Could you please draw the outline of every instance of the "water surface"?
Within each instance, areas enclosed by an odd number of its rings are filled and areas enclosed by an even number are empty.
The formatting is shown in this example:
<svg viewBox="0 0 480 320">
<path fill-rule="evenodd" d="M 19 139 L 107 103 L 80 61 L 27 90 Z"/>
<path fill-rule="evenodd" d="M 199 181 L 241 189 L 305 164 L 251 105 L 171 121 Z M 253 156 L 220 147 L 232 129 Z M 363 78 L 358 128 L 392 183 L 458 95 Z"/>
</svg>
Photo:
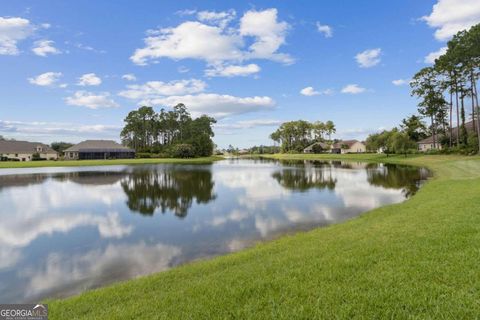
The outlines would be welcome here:
<svg viewBox="0 0 480 320">
<path fill-rule="evenodd" d="M 110 283 L 164 270 L 187 261 L 219 255 L 239 250 L 257 241 L 273 238 L 285 233 L 309 229 L 342 221 L 374 208 L 401 201 L 415 193 L 428 175 L 427 170 L 405 166 L 343 162 L 282 162 L 270 160 L 240 160 L 232 159 L 204 165 L 167 164 L 151 165 L 18 169 L 0 170 L 0 303 L 34 302 L 47 297 L 64 297 Z"/>
</svg>

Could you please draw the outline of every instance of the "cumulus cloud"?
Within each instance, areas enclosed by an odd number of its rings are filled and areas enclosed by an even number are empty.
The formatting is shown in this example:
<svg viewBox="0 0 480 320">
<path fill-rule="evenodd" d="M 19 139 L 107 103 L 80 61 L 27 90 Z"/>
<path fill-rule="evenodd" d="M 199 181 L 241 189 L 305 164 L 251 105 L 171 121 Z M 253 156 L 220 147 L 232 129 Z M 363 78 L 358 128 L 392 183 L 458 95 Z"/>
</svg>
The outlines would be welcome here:
<svg viewBox="0 0 480 320">
<path fill-rule="evenodd" d="M 381 54 L 381 50 L 380 48 L 377 48 L 373 49 L 369 49 L 359 53 L 354 57 L 361 68 L 369 68 L 374 66 L 378 64 L 381 60 L 380 58 Z"/>
<path fill-rule="evenodd" d="M 85 74 L 80 77 L 79 77 L 77 85 L 82 86 L 97 86 L 101 84 L 102 82 L 102 80 L 94 73 L 87 73 L 89 74 Z"/>
<path fill-rule="evenodd" d="M 429 53 L 424 59 L 424 63 L 428 64 L 432 64 L 435 63 L 435 60 L 447 52 L 447 47 L 445 46 L 436 51 Z"/>
<path fill-rule="evenodd" d="M 65 98 L 65 101 L 68 105 L 85 107 L 90 109 L 109 108 L 118 107 L 118 104 L 114 100 L 110 98 L 110 94 L 106 92 L 100 93 L 95 93 L 84 91 L 76 91 L 73 96 Z"/>
<path fill-rule="evenodd" d="M 43 86 L 51 86 L 55 84 L 59 79 L 62 75 L 62 73 L 60 72 L 46 72 L 35 77 L 29 78 L 28 79 L 29 82 L 34 85 Z"/>
<path fill-rule="evenodd" d="M 126 90 L 120 92 L 119 95 L 126 98 L 133 99 L 146 99 L 157 98 L 161 96 L 182 95 L 203 92 L 207 86 L 204 81 L 196 79 L 191 79 L 187 80 L 175 80 L 170 82 L 154 81 L 150 81 L 140 85 L 128 85 Z"/>
<path fill-rule="evenodd" d="M 251 75 L 260 72 L 261 68 L 256 64 L 249 64 L 247 65 L 229 65 L 225 66 L 223 65 L 219 65 L 213 66 L 205 71 L 205 75 L 209 77 L 225 77 L 246 76 Z"/>
<path fill-rule="evenodd" d="M 141 102 L 141 103 L 162 106 L 174 106 L 179 103 L 183 103 L 187 105 L 193 116 L 198 116 L 202 114 L 207 114 L 216 118 L 223 118 L 228 116 L 256 111 L 269 110 L 275 105 L 275 101 L 271 98 L 267 96 L 239 97 L 228 95 L 223 95 L 212 93 L 203 93 L 196 95 L 188 95 L 178 96 L 160 97 Z"/>
<path fill-rule="evenodd" d="M 349 84 L 342 88 L 341 92 L 347 94 L 357 94 L 362 93 L 366 91 L 366 89 L 356 84 Z"/>
<path fill-rule="evenodd" d="M 31 24 L 29 20 L 23 18 L 17 17 L 0 17 L 0 55 L 16 55 L 20 52 L 17 46 L 18 42 L 27 38 L 34 33 L 35 27 Z"/>
<path fill-rule="evenodd" d="M 289 25 L 285 22 L 277 22 L 277 9 L 274 8 L 262 11 L 258 11 L 252 10 L 245 13 L 241 19 L 240 24 L 240 34 L 243 36 L 253 36 L 257 40 L 249 47 L 250 51 L 246 56 L 250 58 L 260 58 L 283 62 L 288 64 L 293 63 L 293 59 L 288 54 L 277 53 L 277 51 L 281 45 L 285 44 L 286 33 L 289 27 Z"/>
<path fill-rule="evenodd" d="M 191 59 L 204 60 L 209 66 L 227 63 L 230 65 L 250 59 L 265 59 L 287 63 L 292 63 L 293 59 L 288 55 L 277 51 L 284 44 L 286 35 L 289 25 L 285 22 L 278 21 L 276 9 L 268 9 L 262 11 L 250 10 L 241 17 L 239 29 L 225 27 L 235 16 L 235 11 L 219 12 L 202 11 L 197 13 L 197 21 L 187 21 L 173 27 L 150 31 L 145 39 L 145 47 L 136 49 L 130 59 L 137 65 L 144 65 L 162 58 L 168 58 L 176 60 L 185 59 Z M 245 43 L 254 41 L 245 49 Z"/>
<path fill-rule="evenodd" d="M 335 92 L 334 91 L 333 89 L 327 89 L 320 91 L 315 90 L 313 87 L 309 86 L 310 87 L 306 87 L 301 90 L 300 93 L 301 94 L 305 96 L 325 95 L 331 95 Z"/>
<path fill-rule="evenodd" d="M 408 79 L 395 79 L 397 80 L 393 80 L 392 83 L 393 84 L 396 86 L 400 86 L 408 84 L 411 81 Z"/>
<path fill-rule="evenodd" d="M 308 87 L 303 88 L 300 92 L 302 95 L 309 96 L 319 95 L 321 93 L 317 91 L 312 87 L 310 86 Z"/>
<path fill-rule="evenodd" d="M 440 0 L 433 6 L 431 14 L 421 18 L 431 27 L 436 29 L 434 36 L 437 39 L 442 41 L 450 39 L 455 34 L 459 31 L 467 29 L 480 22 L 480 1 L 476 0 Z"/>
<path fill-rule="evenodd" d="M 133 74 L 125 74 L 120 77 L 124 80 L 129 81 L 136 81 L 137 79 L 135 75 Z"/>
<path fill-rule="evenodd" d="M 329 38 L 333 36 L 333 29 L 331 26 L 327 25 L 323 25 L 319 22 L 316 23 L 317 31 L 323 34 L 325 38 Z"/>
<path fill-rule="evenodd" d="M 59 54 L 62 52 L 61 51 L 54 47 L 54 41 L 48 40 L 40 40 L 34 42 L 34 46 L 32 50 L 36 55 L 40 56 L 45 57 L 50 54 Z"/>
</svg>

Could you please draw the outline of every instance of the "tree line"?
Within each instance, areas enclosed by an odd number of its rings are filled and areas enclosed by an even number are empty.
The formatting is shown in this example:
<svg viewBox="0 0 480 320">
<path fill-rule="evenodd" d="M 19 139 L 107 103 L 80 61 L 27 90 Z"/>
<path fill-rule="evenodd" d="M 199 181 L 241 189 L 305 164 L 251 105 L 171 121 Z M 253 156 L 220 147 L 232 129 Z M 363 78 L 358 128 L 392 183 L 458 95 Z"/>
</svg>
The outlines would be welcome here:
<svg viewBox="0 0 480 320">
<path fill-rule="evenodd" d="M 478 152 L 480 140 L 480 114 L 478 108 L 477 83 L 480 73 L 480 23 L 468 29 L 458 32 L 447 44 L 447 49 L 445 53 L 435 60 L 435 65 L 423 68 L 415 74 L 410 84 L 412 89 L 412 95 L 419 99 L 418 108 L 419 114 L 430 121 L 428 132 L 432 137 L 434 148 L 440 146 L 461 149 L 467 149 Z M 471 128 L 466 126 L 467 119 L 472 122 Z M 453 130 L 455 121 L 457 130 Z"/>
<path fill-rule="evenodd" d="M 212 138 L 214 134 L 212 127 L 216 120 L 205 115 L 193 119 L 184 104 L 178 104 L 170 111 L 166 111 L 162 109 L 157 113 L 150 106 L 143 106 L 136 110 L 131 111 L 124 120 L 125 125 L 121 132 L 122 143 L 134 149 L 139 153 L 151 153 L 162 154 L 166 156 L 181 157 L 209 156 L 213 153 L 214 145 Z"/>
<path fill-rule="evenodd" d="M 281 152 L 302 152 L 304 148 L 316 142 L 322 142 L 331 143 L 331 135 L 336 132 L 335 124 L 331 121 L 324 122 L 318 121 L 312 123 L 304 120 L 297 120 L 282 123 L 278 129 L 269 136 L 275 142 L 280 144 Z"/>
</svg>

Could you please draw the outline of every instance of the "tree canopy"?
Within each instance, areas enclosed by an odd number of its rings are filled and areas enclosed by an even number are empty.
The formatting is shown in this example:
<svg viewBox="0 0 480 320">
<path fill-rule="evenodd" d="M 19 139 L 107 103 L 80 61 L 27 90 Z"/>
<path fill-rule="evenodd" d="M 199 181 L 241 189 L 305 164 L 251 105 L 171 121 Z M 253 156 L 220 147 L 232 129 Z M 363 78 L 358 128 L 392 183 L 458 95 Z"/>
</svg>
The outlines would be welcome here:
<svg viewBox="0 0 480 320">
<path fill-rule="evenodd" d="M 153 107 L 143 106 L 136 110 L 130 112 L 124 120 L 125 125 L 121 133 L 121 138 L 123 143 L 139 152 L 160 152 L 179 157 L 208 156 L 213 152 L 214 145 L 212 138 L 214 134 L 212 127 L 216 120 L 205 115 L 193 119 L 188 111 L 186 106 L 182 104 L 178 104 L 170 111 L 166 111 L 162 108 L 159 113 L 154 112 Z"/>
</svg>

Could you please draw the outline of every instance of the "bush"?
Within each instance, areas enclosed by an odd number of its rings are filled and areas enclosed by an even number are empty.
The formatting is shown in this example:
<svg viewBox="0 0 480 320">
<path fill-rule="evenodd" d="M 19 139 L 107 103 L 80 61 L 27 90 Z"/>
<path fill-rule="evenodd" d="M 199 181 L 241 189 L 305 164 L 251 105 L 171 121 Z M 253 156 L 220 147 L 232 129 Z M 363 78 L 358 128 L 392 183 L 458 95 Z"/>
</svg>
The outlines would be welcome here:
<svg viewBox="0 0 480 320">
<path fill-rule="evenodd" d="M 195 157 L 195 152 L 194 147 L 190 144 L 178 144 L 171 147 L 169 152 L 170 156 L 174 157 L 175 158 L 191 158 Z"/>
</svg>

